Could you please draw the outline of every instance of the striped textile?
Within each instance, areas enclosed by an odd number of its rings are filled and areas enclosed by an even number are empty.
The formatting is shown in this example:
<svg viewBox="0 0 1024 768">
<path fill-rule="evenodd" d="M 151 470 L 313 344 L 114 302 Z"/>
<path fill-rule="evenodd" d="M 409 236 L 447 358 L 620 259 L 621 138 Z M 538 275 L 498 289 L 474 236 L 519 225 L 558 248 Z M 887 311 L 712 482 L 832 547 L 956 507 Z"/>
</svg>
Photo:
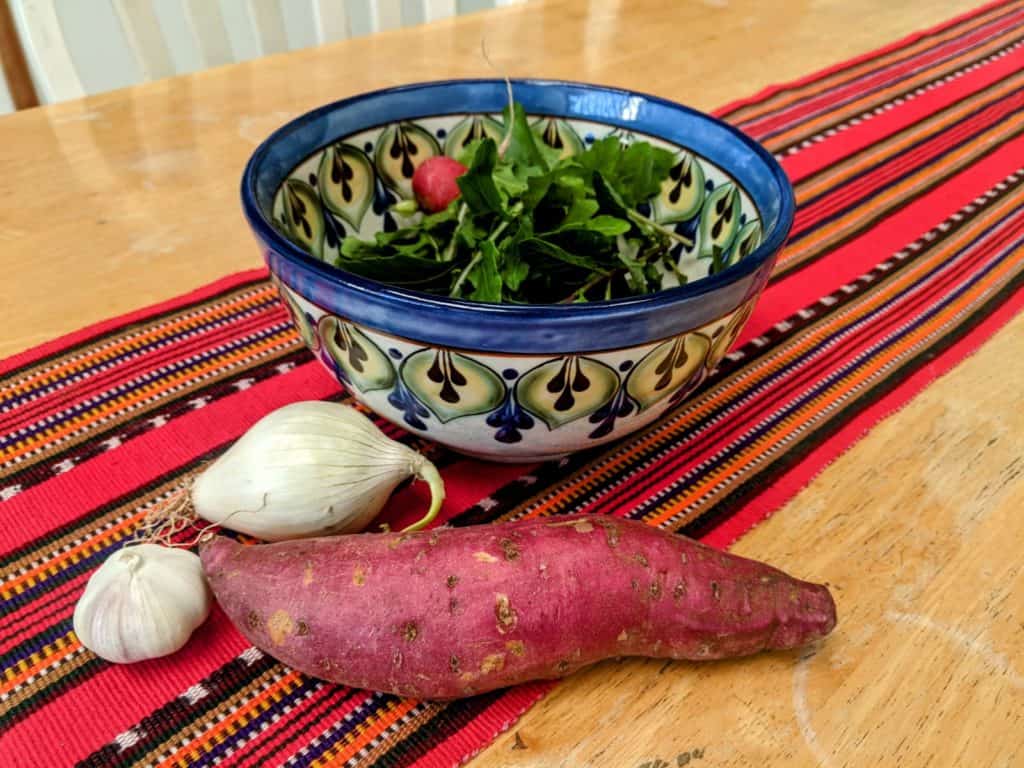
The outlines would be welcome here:
<svg viewBox="0 0 1024 768">
<path fill-rule="evenodd" d="M 788 498 L 859 435 L 969 353 L 1024 305 L 1024 0 L 997 3 L 879 51 L 725 108 L 719 113 L 763 142 L 780 157 L 796 188 L 799 210 L 790 244 L 738 347 L 699 393 L 661 421 L 623 442 L 543 465 L 483 467 L 388 427 L 388 433 L 427 451 L 440 464 L 450 491 L 443 515 L 456 525 L 579 511 L 633 517 L 726 546 Z M 5 766 L 71 765 L 394 766 L 455 765 L 479 751 L 552 686 L 535 684 L 449 704 L 422 703 L 309 680 L 247 645 L 217 609 L 184 650 L 172 657 L 128 667 L 106 664 L 81 647 L 71 628 L 72 607 L 92 569 L 128 539 L 147 510 L 184 486 L 192 473 L 269 410 L 299 398 L 345 398 L 298 341 L 262 270 L 229 277 L 189 295 L 94 327 L 0 362 L 0 509 L 7 524 L 0 531 L 0 762 Z M 425 490 L 414 486 L 401 491 L 391 514 L 394 524 L 424 508 Z"/>
</svg>

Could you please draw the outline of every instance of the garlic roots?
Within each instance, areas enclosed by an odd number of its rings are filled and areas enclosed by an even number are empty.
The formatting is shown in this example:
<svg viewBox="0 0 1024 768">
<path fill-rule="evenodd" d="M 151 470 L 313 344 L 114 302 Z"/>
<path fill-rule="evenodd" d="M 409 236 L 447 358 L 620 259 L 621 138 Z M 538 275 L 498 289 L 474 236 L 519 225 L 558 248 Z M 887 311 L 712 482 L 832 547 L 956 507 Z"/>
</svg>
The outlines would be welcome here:
<svg viewBox="0 0 1024 768">
<path fill-rule="evenodd" d="M 83 645 L 101 658 L 118 663 L 129 663 L 163 656 L 179 650 L 208 615 L 211 607 L 211 595 L 204 578 L 200 558 L 193 552 L 146 543 L 122 548 L 109 557 L 90 578 L 83 594 L 76 605 L 73 618 L 74 631 Z"/>
<path fill-rule="evenodd" d="M 308 536 L 361 531 L 376 517 L 397 485 L 412 475 L 429 483 L 432 499 L 427 515 L 405 530 L 420 529 L 436 517 L 444 497 L 444 484 L 435 466 L 419 453 L 387 437 L 365 416 L 351 407 L 320 400 L 289 404 L 263 417 L 196 479 L 191 492 L 192 505 L 200 518 L 271 542 Z"/>
</svg>

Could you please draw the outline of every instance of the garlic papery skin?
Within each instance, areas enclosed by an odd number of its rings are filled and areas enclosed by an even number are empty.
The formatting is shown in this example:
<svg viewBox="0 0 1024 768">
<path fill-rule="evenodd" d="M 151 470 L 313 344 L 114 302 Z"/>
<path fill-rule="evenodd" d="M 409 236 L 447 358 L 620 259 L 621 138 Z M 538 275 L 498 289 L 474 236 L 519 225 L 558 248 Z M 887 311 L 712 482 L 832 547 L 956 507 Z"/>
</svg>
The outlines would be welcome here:
<svg viewBox="0 0 1024 768">
<path fill-rule="evenodd" d="M 263 417 L 197 478 L 190 493 L 196 514 L 210 522 L 269 541 L 361 531 L 376 517 L 397 485 L 412 475 L 428 482 L 433 500 L 425 517 L 406 530 L 422 527 L 437 515 L 444 497 L 443 481 L 433 464 L 417 452 L 387 437 L 363 414 L 349 406 L 323 401 L 305 401 L 284 406 Z"/>
<path fill-rule="evenodd" d="M 192 633 L 208 616 L 211 606 L 211 594 L 204 578 L 200 558 L 191 551 L 145 543 L 125 547 L 108 557 L 90 578 L 75 608 L 73 619 L 74 630 L 82 645 L 103 659 L 118 663 L 130 663 L 171 654 L 184 646 Z"/>
</svg>

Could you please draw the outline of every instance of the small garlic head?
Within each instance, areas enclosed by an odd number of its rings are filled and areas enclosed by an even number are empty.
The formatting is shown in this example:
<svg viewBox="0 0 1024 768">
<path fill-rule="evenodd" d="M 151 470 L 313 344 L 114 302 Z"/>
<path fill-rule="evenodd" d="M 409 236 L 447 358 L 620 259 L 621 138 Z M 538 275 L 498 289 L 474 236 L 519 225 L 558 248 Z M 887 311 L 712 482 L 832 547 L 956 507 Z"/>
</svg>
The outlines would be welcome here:
<svg viewBox="0 0 1024 768">
<path fill-rule="evenodd" d="M 211 595 L 204 578 L 200 558 L 190 551 L 146 543 L 127 546 L 110 556 L 90 578 L 74 612 L 73 627 L 81 643 L 99 657 L 116 663 L 128 663 L 159 657 L 175 652 L 185 644 L 194 630 L 206 619 L 211 607 Z"/>
<path fill-rule="evenodd" d="M 195 480 L 191 495 L 196 514 L 210 522 L 270 541 L 329 534 L 361 532 L 380 511 L 397 485 L 414 474 L 431 485 L 432 505 L 422 525 L 434 517 L 444 496 L 444 487 L 435 467 L 416 451 L 387 437 L 364 415 L 352 407 L 331 402 L 311 401 L 289 404 L 264 416 Z"/>
</svg>

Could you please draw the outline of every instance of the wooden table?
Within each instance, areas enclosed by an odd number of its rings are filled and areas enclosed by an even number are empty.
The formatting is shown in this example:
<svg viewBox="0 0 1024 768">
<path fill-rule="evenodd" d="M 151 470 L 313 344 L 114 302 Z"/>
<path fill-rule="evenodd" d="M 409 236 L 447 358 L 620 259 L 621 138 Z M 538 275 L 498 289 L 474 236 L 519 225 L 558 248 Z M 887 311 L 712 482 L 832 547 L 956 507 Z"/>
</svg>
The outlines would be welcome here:
<svg viewBox="0 0 1024 768">
<path fill-rule="evenodd" d="M 787 506 L 740 541 L 735 550 L 833 584 L 842 615 L 838 631 L 816 652 L 702 666 L 632 660 L 602 664 L 569 679 L 472 763 L 476 766 L 675 766 L 683 764 L 725 766 L 1024 766 L 1024 411 L 1022 404 L 1024 318 L 1019 317 L 973 356 L 876 429 Z M 564 0 L 531 4 L 281 56 L 10 116 L 1 119 L 0 260 L 7 278 L 0 309 L 0 354 L 7 355 L 99 319 L 175 295 L 231 271 L 258 265 L 258 255 L 238 209 L 237 179 L 252 147 L 282 121 L 315 105 L 368 89 L 415 80 L 490 74 L 479 55 L 481 37 L 496 64 L 512 76 L 545 75 L 635 87 L 708 109 L 862 52 L 971 8 L 973 0 L 812 0 L 603 0 Z"/>
</svg>

